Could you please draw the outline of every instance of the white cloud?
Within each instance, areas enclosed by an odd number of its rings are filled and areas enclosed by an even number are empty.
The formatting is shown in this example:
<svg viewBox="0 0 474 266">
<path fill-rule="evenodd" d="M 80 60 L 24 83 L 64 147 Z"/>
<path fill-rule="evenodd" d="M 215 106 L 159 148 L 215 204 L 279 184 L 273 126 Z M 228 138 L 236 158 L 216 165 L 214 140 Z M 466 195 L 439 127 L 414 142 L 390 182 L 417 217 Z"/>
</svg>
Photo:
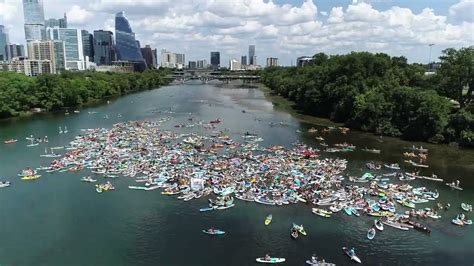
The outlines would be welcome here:
<svg viewBox="0 0 474 266">
<path fill-rule="evenodd" d="M 458 3 L 453 5 L 449 8 L 449 14 L 454 20 L 455 21 L 460 22 L 464 21 L 469 22 L 473 22 L 474 20 L 474 0 L 462 0 Z"/>
<path fill-rule="evenodd" d="M 88 22 L 94 15 L 89 11 L 77 5 L 73 5 L 71 9 L 67 12 L 68 22 L 75 24 L 84 24 Z"/>
</svg>

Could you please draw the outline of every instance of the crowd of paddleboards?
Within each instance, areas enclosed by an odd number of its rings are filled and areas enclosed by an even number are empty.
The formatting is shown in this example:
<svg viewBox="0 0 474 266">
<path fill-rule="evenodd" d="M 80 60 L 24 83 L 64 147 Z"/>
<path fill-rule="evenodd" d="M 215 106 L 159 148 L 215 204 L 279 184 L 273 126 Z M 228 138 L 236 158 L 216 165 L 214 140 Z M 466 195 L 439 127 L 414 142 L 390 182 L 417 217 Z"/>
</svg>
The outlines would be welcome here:
<svg viewBox="0 0 474 266">
<path fill-rule="evenodd" d="M 281 146 L 263 147 L 259 145 L 264 138 L 244 131 L 239 138 L 231 138 L 226 131 L 216 130 L 223 120 L 217 119 L 207 122 L 193 123 L 193 127 L 201 127 L 208 130 L 208 134 L 182 133 L 162 129 L 161 124 L 171 120 L 167 118 L 156 121 L 133 121 L 114 124 L 112 128 L 85 129 L 65 147 L 55 147 L 43 156 L 54 158 L 47 166 L 24 169 L 19 175 L 24 181 L 38 180 L 44 173 L 88 171 L 88 175 L 81 178 L 81 182 L 94 184 L 96 193 L 117 191 L 111 181 L 116 178 L 126 177 L 137 184 L 128 186 L 129 189 L 145 191 L 161 190 L 161 194 L 175 197 L 180 200 L 187 201 L 207 197 L 210 205 L 200 208 L 200 212 L 225 210 L 236 206 L 234 198 L 244 202 L 254 202 L 258 204 L 280 206 L 301 203 L 312 205 L 311 212 L 322 218 L 329 218 L 340 213 L 350 216 L 367 215 L 377 217 L 367 234 L 368 239 L 374 239 L 377 231 L 385 230 L 383 225 L 405 231 L 414 229 L 427 233 L 432 229 L 419 221 L 441 219 L 441 212 L 449 208 L 449 204 L 436 203 L 440 193 L 425 186 L 415 187 L 409 181 L 418 180 L 438 182 L 443 180 L 435 176 L 422 176 L 417 172 L 404 172 L 398 163 L 367 162 L 368 171 L 360 176 L 349 176 L 344 173 L 348 160 L 337 158 L 324 158 L 321 154 L 335 150 L 322 149 L 298 143 L 288 148 Z M 417 163 L 411 160 L 406 162 L 415 167 L 427 168 L 427 149 L 412 146 L 403 156 L 419 159 Z M 472 210 L 472 205 L 462 202 L 461 209 L 467 213 L 459 213 L 451 222 L 456 225 L 461 226 L 473 224 L 466 214 Z M 302 225 L 293 224 L 289 235 L 294 239 L 306 234 Z M 285 259 L 266 256 L 256 260 L 263 263 L 282 263 Z M 343 247 L 344 253 L 354 261 L 361 262 L 354 249 Z M 339 151 L 356 149 L 354 145 L 344 143 L 333 146 Z M 445 184 L 457 192 L 462 191 L 459 180 Z M 225 235 L 224 231 L 212 228 L 202 231 L 211 235 Z M 324 133 L 337 130 L 346 135 L 348 128 L 327 128 Z M 435 203 L 433 208 L 425 207 L 417 210 L 416 205 Z M 322 261 L 311 258 L 308 264 L 318 265 Z M 377 149 L 363 148 L 365 152 L 380 153 Z M 0 183 L 0 188 L 11 186 L 9 181 Z M 270 224 L 273 216 L 269 216 L 264 222 Z M 109 181 L 96 184 L 102 178 Z M 310 133 L 316 133 L 317 129 L 310 129 Z M 59 134 L 65 134 L 64 130 L 60 128 Z M 324 138 L 319 134 L 322 146 Z M 63 149 L 65 154 L 56 154 Z M 183 127 L 180 123 L 176 128 Z"/>
</svg>

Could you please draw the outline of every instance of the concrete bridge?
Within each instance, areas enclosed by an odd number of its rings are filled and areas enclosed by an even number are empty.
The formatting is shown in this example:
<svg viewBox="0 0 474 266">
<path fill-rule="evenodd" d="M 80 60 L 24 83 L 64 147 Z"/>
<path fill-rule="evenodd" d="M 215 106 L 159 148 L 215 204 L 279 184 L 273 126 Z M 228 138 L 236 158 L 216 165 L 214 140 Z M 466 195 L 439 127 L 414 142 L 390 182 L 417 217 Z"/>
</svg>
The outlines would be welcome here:
<svg viewBox="0 0 474 266">
<path fill-rule="evenodd" d="M 169 78 L 180 83 L 184 83 L 189 80 L 200 80 L 203 84 L 207 84 L 210 80 L 216 80 L 224 82 L 228 84 L 230 81 L 237 80 L 242 80 L 243 83 L 251 83 L 259 80 L 260 76 L 251 74 L 247 72 L 225 72 L 206 70 L 185 70 L 183 71 L 179 71 L 175 72 L 171 75 L 166 76 Z"/>
</svg>

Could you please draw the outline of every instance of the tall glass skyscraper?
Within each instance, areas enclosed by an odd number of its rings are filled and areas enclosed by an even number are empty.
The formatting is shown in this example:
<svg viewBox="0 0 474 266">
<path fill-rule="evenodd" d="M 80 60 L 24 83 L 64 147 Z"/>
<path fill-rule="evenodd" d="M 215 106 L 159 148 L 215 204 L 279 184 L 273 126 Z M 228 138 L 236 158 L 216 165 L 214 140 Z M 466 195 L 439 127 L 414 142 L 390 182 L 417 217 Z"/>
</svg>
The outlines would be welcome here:
<svg viewBox="0 0 474 266">
<path fill-rule="evenodd" d="M 93 40 L 94 62 L 98 65 L 111 65 L 115 58 L 114 48 L 113 33 L 109 31 L 95 30 L 93 36 L 94 34 Z"/>
<path fill-rule="evenodd" d="M 211 52 L 210 55 L 210 64 L 211 64 L 213 69 L 218 69 L 220 66 L 220 52 Z"/>
<path fill-rule="evenodd" d="M 0 25 L 0 61 L 5 61 L 9 60 L 8 52 L 8 48 L 9 42 L 8 34 L 6 31 L 4 26 L 2 25 Z"/>
<path fill-rule="evenodd" d="M 48 28 L 46 34 L 50 40 L 59 40 L 64 42 L 65 66 L 65 70 L 85 70 L 85 63 L 84 59 L 83 48 L 82 35 L 81 30 L 68 28 L 69 29 L 61 28 Z"/>
<path fill-rule="evenodd" d="M 255 49 L 255 45 L 250 45 L 249 48 L 249 55 L 248 59 L 249 61 L 249 65 L 256 65 L 256 60 Z"/>
<path fill-rule="evenodd" d="M 146 69 L 146 64 L 144 59 L 141 53 L 140 48 L 135 38 L 135 34 L 132 30 L 128 20 L 125 16 L 123 11 L 116 14 L 115 21 L 116 48 L 117 56 L 118 60 L 128 61 L 136 63 L 137 69 L 142 71 Z"/>
<path fill-rule="evenodd" d="M 44 16 L 43 0 L 23 0 L 23 7 L 25 24 L 24 25 L 25 33 L 25 37 L 26 41 L 37 40 L 43 40 L 45 35 L 45 29 L 44 25 L 45 21 Z"/>
</svg>

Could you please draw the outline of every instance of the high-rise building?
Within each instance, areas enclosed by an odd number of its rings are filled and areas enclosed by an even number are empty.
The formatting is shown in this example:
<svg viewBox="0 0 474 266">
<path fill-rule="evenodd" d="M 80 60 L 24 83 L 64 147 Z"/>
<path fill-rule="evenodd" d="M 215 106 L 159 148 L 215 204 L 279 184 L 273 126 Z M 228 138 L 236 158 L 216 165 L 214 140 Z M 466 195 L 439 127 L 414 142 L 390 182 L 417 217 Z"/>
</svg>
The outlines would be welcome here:
<svg viewBox="0 0 474 266">
<path fill-rule="evenodd" d="M 176 63 L 178 68 L 182 68 L 185 64 L 185 54 L 176 54 Z"/>
<path fill-rule="evenodd" d="M 128 20 L 123 11 L 116 14 L 115 19 L 115 30 L 117 58 L 120 60 L 132 62 L 136 63 L 137 70 L 142 71 L 146 69 L 146 64 L 141 53 L 139 44 L 135 38 L 135 34 L 132 30 Z"/>
<path fill-rule="evenodd" d="M 257 64 L 256 59 L 255 49 L 255 45 L 249 45 L 249 53 L 248 55 L 249 65 L 255 65 Z"/>
<path fill-rule="evenodd" d="M 240 70 L 241 70 L 241 64 L 238 60 L 234 59 L 230 59 L 232 60 L 229 60 L 229 70 L 233 71 Z"/>
<path fill-rule="evenodd" d="M 188 66 L 189 69 L 196 69 L 197 68 L 197 64 L 196 61 L 189 61 Z"/>
<path fill-rule="evenodd" d="M 157 49 L 155 48 L 156 49 L 152 49 L 152 55 L 153 59 L 152 63 L 153 61 L 153 65 L 156 69 L 158 67 L 158 63 L 157 59 L 158 61 L 157 54 Z"/>
<path fill-rule="evenodd" d="M 243 66 L 247 65 L 247 56 L 241 56 L 241 65 Z"/>
<path fill-rule="evenodd" d="M 4 26 L 2 25 L 0 25 L 0 61 L 6 61 L 10 59 L 8 51 L 9 40 L 8 35 Z"/>
<path fill-rule="evenodd" d="M 93 39 L 93 35 L 91 34 L 86 30 L 81 30 L 82 37 L 83 53 L 84 57 L 89 59 L 85 61 L 87 61 L 91 62 L 95 60 L 93 60 L 94 54 L 94 49 L 93 51 L 94 46 Z"/>
<path fill-rule="evenodd" d="M 28 51 L 29 59 L 34 60 L 49 60 L 51 63 L 51 73 L 59 73 L 65 69 L 65 46 L 63 41 L 55 40 L 49 40 L 47 41 L 31 41 L 27 43 L 27 47 Z"/>
<path fill-rule="evenodd" d="M 48 27 L 52 28 L 56 27 L 63 28 L 67 28 L 67 18 L 66 13 L 64 13 L 64 17 L 59 19 L 57 19 L 51 18 L 45 21 L 45 25 L 46 29 Z"/>
<path fill-rule="evenodd" d="M 144 48 L 140 48 L 143 58 L 144 58 L 147 65 L 150 68 L 154 67 L 155 65 L 154 66 L 153 50 L 152 50 L 150 45 L 146 45 Z"/>
<path fill-rule="evenodd" d="M 269 57 L 268 59 L 267 57 L 267 61 L 266 66 L 268 67 L 272 67 L 279 66 L 278 62 L 278 58 Z"/>
<path fill-rule="evenodd" d="M 98 66 L 103 65 L 111 65 L 113 60 L 114 62 L 115 60 L 114 44 L 113 37 L 113 33 L 109 31 L 97 30 L 94 33 L 93 47 L 94 55 L 94 61 Z"/>
<path fill-rule="evenodd" d="M 208 64 L 207 65 L 207 60 L 203 59 L 204 60 L 198 60 L 197 62 L 197 66 L 195 66 L 199 69 L 206 69 Z"/>
<path fill-rule="evenodd" d="M 85 70 L 85 62 L 84 58 L 83 49 L 82 35 L 81 30 L 77 29 L 67 28 L 46 28 L 46 34 L 49 40 L 59 40 L 64 42 L 65 62 L 65 70 Z"/>
<path fill-rule="evenodd" d="M 211 52 L 210 55 L 210 63 L 213 69 L 218 69 L 220 66 L 220 52 Z"/>
<path fill-rule="evenodd" d="M 25 52 L 24 47 L 23 45 L 15 44 L 9 44 L 7 47 L 7 52 L 9 60 L 11 60 L 16 57 L 23 57 L 26 55 Z"/>
<path fill-rule="evenodd" d="M 23 0 L 23 6 L 25 25 L 24 23 L 25 37 L 26 41 L 37 40 L 43 40 L 45 35 L 44 33 L 45 29 L 44 24 L 45 20 L 44 17 L 43 0 Z"/>
<path fill-rule="evenodd" d="M 162 49 L 161 52 L 161 67 L 170 68 L 175 68 L 176 66 L 176 54 L 166 50 L 167 49 Z"/>
</svg>

